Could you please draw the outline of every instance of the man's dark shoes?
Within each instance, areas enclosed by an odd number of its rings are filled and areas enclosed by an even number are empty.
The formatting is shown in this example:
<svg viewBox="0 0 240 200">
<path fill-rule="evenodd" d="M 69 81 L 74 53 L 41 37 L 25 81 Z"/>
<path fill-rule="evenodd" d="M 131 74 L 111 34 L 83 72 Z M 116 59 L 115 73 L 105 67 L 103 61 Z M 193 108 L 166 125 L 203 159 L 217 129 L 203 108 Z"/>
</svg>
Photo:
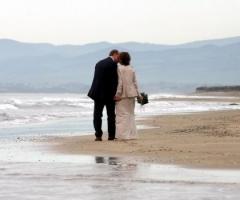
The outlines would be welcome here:
<svg viewBox="0 0 240 200">
<path fill-rule="evenodd" d="M 95 141 L 102 141 L 102 138 L 100 137 L 96 137 Z"/>
</svg>

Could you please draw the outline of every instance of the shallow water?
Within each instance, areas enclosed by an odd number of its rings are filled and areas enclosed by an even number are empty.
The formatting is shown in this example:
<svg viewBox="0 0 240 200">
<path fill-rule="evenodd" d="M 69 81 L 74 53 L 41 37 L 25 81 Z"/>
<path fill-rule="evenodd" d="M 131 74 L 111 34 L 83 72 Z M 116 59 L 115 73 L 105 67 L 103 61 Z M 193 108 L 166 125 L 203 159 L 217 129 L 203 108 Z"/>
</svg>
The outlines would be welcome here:
<svg viewBox="0 0 240 200">
<path fill-rule="evenodd" d="M 120 162 L 122 161 L 115 158 L 106 158 L 98 157 L 91 163 L 88 162 L 74 163 L 61 162 L 53 163 L 21 163 L 7 162 L 1 163 L 0 174 L 0 199 L 14 200 L 25 199 L 95 199 L 173 199 L 185 200 L 188 199 L 194 200 L 205 199 L 231 199 L 238 200 L 240 196 L 239 172 L 223 171 L 192 170 L 169 166 L 152 165 Z"/>
<path fill-rule="evenodd" d="M 43 144 L 35 143 L 28 141 L 2 142 L 1 143 L 0 155 L 5 155 L 0 157 L 0 199 L 13 200 L 37 199 L 42 200 L 49 199 L 53 200 L 70 199 L 74 200 L 83 199 L 89 200 L 96 199 L 141 199 L 196 200 L 208 199 L 209 200 L 219 200 L 224 199 L 239 200 L 240 196 L 240 170 L 220 170 L 190 169 L 177 166 L 139 163 L 129 158 L 101 157 L 54 154 Z"/>
</svg>

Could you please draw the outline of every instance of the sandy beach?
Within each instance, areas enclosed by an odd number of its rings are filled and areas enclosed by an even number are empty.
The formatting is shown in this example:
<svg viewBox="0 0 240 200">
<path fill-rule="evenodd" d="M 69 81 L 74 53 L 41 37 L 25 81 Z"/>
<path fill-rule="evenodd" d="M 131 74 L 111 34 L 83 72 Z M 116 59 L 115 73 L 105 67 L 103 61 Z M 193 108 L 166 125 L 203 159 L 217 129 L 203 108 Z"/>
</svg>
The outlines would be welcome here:
<svg viewBox="0 0 240 200">
<path fill-rule="evenodd" d="M 225 111 L 205 112 L 193 114 L 164 116 L 156 116 L 145 119 L 139 120 L 138 124 L 146 125 L 154 128 L 139 130 L 139 139 L 128 141 L 107 141 L 105 137 L 103 142 L 94 142 L 94 136 L 54 137 L 48 140 L 52 150 L 55 152 L 66 154 L 80 154 L 99 156 L 124 157 L 132 160 L 164 164 L 174 164 L 189 167 L 214 168 L 225 168 L 240 169 L 240 110 L 234 110 L 232 111 Z"/>
</svg>

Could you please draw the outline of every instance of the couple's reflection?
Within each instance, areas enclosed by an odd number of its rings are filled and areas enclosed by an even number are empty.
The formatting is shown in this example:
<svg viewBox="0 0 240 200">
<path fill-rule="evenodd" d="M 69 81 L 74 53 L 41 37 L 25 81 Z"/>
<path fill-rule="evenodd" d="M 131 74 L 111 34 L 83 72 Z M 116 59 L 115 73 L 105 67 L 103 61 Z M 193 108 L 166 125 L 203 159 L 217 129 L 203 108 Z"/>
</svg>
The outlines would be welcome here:
<svg viewBox="0 0 240 200">
<path fill-rule="evenodd" d="M 108 158 L 98 156 L 96 157 L 95 158 L 95 162 L 98 164 L 103 164 L 114 165 L 118 165 L 119 161 L 119 159 L 115 157 L 106 157 Z"/>
<path fill-rule="evenodd" d="M 99 169 L 101 170 L 100 177 L 105 177 L 101 180 L 103 180 L 100 185 L 99 183 L 97 188 L 96 185 L 93 189 L 96 195 L 96 199 L 105 199 L 106 196 L 102 196 L 102 192 L 104 191 L 104 195 L 109 193 L 109 191 L 112 191 L 119 193 L 119 191 L 125 191 L 127 187 L 128 188 L 135 190 L 134 186 L 132 186 L 132 182 L 136 180 L 137 177 L 138 179 L 137 172 L 138 165 L 128 158 L 120 157 L 122 158 L 116 157 L 108 157 L 96 156 L 95 159 L 96 164 L 99 164 Z"/>
<path fill-rule="evenodd" d="M 94 158 L 96 159 L 95 160 L 96 164 L 106 164 L 112 166 L 118 166 L 114 169 L 122 170 L 126 170 L 130 172 L 131 171 L 135 171 L 137 168 L 137 163 L 128 159 L 129 160 L 122 159 L 124 158 L 112 157 L 106 157 L 98 156 Z"/>
</svg>

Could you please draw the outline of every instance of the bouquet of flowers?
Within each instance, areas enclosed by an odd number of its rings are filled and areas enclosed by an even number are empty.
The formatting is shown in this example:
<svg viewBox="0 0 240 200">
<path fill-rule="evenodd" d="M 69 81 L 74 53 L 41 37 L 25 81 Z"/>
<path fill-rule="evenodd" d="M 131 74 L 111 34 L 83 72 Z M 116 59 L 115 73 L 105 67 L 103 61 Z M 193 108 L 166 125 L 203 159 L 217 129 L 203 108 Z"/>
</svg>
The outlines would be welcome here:
<svg viewBox="0 0 240 200">
<path fill-rule="evenodd" d="M 142 97 L 143 98 L 137 97 L 137 102 L 142 105 L 144 105 L 148 103 L 149 103 L 148 96 L 147 94 L 143 92 L 144 93 L 140 93 L 140 94 Z"/>
</svg>

